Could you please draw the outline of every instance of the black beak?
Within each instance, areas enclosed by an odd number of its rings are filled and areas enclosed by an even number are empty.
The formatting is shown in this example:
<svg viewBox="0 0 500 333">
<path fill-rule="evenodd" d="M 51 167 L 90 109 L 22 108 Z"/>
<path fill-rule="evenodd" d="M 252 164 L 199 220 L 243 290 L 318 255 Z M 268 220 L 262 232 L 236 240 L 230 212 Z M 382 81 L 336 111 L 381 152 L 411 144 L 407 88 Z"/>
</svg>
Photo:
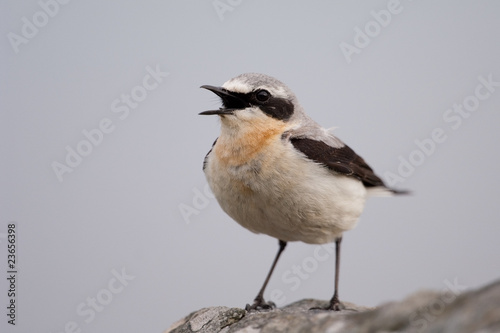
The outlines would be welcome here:
<svg viewBox="0 0 500 333">
<path fill-rule="evenodd" d="M 221 87 L 217 87 L 208 85 L 204 85 L 200 87 L 211 91 L 220 97 L 222 101 L 223 107 L 217 110 L 210 110 L 199 113 L 199 115 L 229 115 L 233 114 L 236 110 L 245 108 L 249 105 L 236 93 L 231 92 Z"/>
</svg>

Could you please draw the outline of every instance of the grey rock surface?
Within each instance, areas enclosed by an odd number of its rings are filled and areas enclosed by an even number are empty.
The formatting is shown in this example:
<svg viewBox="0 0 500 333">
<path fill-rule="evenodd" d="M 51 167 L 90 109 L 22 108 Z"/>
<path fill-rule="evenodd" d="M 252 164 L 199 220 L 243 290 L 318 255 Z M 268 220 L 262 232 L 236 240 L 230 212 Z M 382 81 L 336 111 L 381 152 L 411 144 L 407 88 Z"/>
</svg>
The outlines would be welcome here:
<svg viewBox="0 0 500 333">
<path fill-rule="evenodd" d="M 339 312 L 313 310 L 309 308 L 326 306 L 326 301 L 307 299 L 296 302 L 282 308 L 259 312 L 248 312 L 241 308 L 215 307 L 205 308 L 192 313 L 172 325 L 165 333 L 210 333 L 215 332 L 230 333 L 319 332 L 339 333 L 344 332 L 356 333 L 379 332 L 439 332 L 460 333 L 464 332 L 491 333 L 500 333 L 500 280 L 477 290 L 460 293 L 461 287 L 456 280 L 443 292 L 429 291 L 419 291 L 402 300 L 383 304 L 375 308 L 370 308 L 343 302 L 343 309 Z"/>
</svg>

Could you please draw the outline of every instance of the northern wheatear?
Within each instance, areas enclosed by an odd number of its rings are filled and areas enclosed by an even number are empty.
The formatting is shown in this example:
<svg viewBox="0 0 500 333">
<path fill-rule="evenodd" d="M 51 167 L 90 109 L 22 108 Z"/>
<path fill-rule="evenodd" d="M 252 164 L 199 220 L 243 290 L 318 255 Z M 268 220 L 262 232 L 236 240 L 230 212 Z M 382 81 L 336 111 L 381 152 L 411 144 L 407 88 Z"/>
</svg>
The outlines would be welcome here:
<svg viewBox="0 0 500 333">
<path fill-rule="evenodd" d="M 210 187 L 223 210 L 238 223 L 252 232 L 265 234 L 279 239 L 279 249 L 264 283 L 252 305 L 247 305 L 247 310 L 271 308 L 272 304 L 265 302 L 263 293 L 281 254 L 288 241 L 301 241 L 312 245 L 336 241 L 335 291 L 327 309 L 340 311 L 338 292 L 340 246 L 343 232 L 355 227 L 364 207 L 367 196 L 400 194 L 405 192 L 388 188 L 365 161 L 339 139 L 323 128 L 306 115 L 293 92 L 285 85 L 276 79 L 262 74 L 246 73 L 229 80 L 220 87 L 205 85 L 201 87 L 210 90 L 222 99 L 221 109 L 201 112 L 200 115 L 220 115 L 221 133 L 204 159 L 203 168 Z"/>
</svg>

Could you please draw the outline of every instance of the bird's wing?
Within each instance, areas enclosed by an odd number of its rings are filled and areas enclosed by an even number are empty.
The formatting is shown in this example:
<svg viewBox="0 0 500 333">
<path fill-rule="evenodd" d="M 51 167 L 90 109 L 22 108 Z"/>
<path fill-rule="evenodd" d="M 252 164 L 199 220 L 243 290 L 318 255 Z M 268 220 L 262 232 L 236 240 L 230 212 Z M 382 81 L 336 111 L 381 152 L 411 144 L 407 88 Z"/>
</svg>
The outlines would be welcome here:
<svg viewBox="0 0 500 333">
<path fill-rule="evenodd" d="M 320 140 L 303 137 L 295 137 L 291 136 L 290 141 L 295 148 L 310 159 L 316 162 L 324 165 L 335 172 L 348 176 L 354 177 L 358 179 L 367 187 L 386 187 L 383 181 L 376 175 L 371 167 L 347 145 L 337 147 L 333 147 Z"/>
<path fill-rule="evenodd" d="M 203 161 L 203 170 L 205 170 L 207 163 L 208 157 L 216 143 L 218 138 L 216 139 L 215 139 L 214 143 L 213 143 L 211 148 L 206 155 Z"/>
</svg>

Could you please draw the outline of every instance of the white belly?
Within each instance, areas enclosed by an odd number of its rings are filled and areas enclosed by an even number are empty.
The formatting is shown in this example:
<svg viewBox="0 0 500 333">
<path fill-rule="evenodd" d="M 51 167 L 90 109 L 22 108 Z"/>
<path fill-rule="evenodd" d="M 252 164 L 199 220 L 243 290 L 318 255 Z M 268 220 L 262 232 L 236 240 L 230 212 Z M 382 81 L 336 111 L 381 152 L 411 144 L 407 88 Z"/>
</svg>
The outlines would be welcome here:
<svg viewBox="0 0 500 333">
<path fill-rule="evenodd" d="M 222 209 L 238 223 L 253 232 L 266 234 L 284 241 L 299 241 L 316 244 L 330 242 L 355 226 L 363 209 L 366 198 L 366 190 L 362 183 L 356 179 L 331 172 L 327 168 L 312 162 L 293 149 L 291 144 L 276 139 L 250 161 L 239 166 L 225 164 L 221 162 L 213 150 L 208 156 L 205 171 L 208 182 Z"/>
</svg>

